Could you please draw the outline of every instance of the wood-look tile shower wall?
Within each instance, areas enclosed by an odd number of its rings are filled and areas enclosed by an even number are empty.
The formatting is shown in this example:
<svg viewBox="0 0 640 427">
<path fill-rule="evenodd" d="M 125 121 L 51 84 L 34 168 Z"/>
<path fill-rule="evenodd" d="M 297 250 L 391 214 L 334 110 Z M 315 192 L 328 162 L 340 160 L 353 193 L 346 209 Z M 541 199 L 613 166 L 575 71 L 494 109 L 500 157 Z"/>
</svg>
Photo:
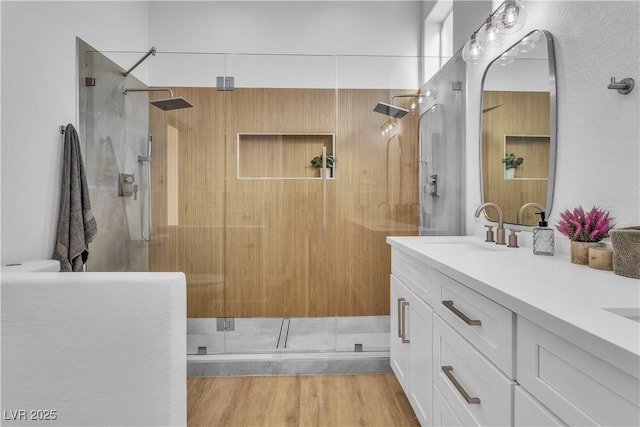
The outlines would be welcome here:
<svg viewBox="0 0 640 427">
<path fill-rule="evenodd" d="M 395 130 L 399 137 L 381 137 L 381 126 L 387 117 L 371 111 L 378 101 L 391 99 L 398 91 L 380 90 L 276 89 L 237 89 L 232 92 L 220 92 L 210 88 L 174 88 L 175 94 L 192 101 L 194 108 L 164 112 L 152 107 L 150 111 L 150 125 L 153 136 L 152 187 L 152 238 L 149 251 L 150 271 L 184 271 L 187 277 L 188 317 L 265 317 L 381 315 L 389 313 L 390 250 L 384 239 L 386 235 L 417 235 L 417 122 L 417 113 L 398 120 Z M 237 179 L 237 133 L 267 133 L 336 134 L 334 178 L 327 185 L 328 240 L 322 240 L 322 184 L 320 179 Z M 167 159 L 167 130 L 169 126 L 178 130 L 178 159 Z M 169 192 L 178 190 L 178 224 L 169 224 L 167 204 Z M 177 182 L 167 182 L 167 165 L 178 163 Z"/>
</svg>

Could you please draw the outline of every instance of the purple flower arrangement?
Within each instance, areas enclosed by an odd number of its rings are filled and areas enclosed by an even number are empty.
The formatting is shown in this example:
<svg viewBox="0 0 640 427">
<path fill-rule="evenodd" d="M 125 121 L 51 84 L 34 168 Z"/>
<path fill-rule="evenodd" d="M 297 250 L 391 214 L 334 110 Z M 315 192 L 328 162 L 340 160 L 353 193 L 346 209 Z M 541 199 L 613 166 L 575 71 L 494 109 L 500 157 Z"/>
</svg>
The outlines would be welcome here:
<svg viewBox="0 0 640 427">
<path fill-rule="evenodd" d="M 604 238 L 609 236 L 609 232 L 614 226 L 608 212 L 595 207 L 586 213 L 580 205 L 572 211 L 567 209 L 560 213 L 560 218 L 557 222 L 556 229 L 571 240 L 581 242 L 598 242 Z"/>
</svg>

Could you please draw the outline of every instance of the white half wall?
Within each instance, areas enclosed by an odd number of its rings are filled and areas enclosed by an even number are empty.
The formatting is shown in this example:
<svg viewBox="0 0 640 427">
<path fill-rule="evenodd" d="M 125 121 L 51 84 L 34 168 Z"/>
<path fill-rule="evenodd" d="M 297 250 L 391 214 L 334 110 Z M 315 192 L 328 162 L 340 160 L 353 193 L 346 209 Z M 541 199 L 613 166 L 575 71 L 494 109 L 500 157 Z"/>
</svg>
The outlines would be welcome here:
<svg viewBox="0 0 640 427">
<path fill-rule="evenodd" d="M 2 425 L 110 426 L 186 426 L 186 279 L 183 273 L 4 273 L 2 277 Z M 55 419 L 43 420 L 33 418 L 30 410 L 55 410 Z M 28 411 L 22 416 L 18 410 Z"/>
<path fill-rule="evenodd" d="M 124 2 L 76 1 L 64 2 L 1 1 L 2 72 L 1 81 L 2 104 L 1 145 L 1 218 L 1 260 L 3 264 L 22 260 L 51 258 L 54 246 L 58 209 L 63 143 L 57 127 L 71 123 L 78 127 L 78 80 L 76 56 L 76 36 L 100 50 L 144 52 L 148 50 L 148 4 L 144 2 Z M 142 54 L 137 53 L 128 55 L 122 68 L 128 69 Z M 146 80 L 145 63 L 137 72 L 139 78 Z"/>
<path fill-rule="evenodd" d="M 505 45 L 509 46 L 534 29 L 546 29 L 554 36 L 557 71 L 558 137 L 556 183 L 550 225 L 555 225 L 559 211 L 581 205 L 586 208 L 597 206 L 610 210 L 618 226 L 640 225 L 640 92 L 637 88 L 627 96 L 606 88 L 611 77 L 631 77 L 640 82 L 640 4 L 636 1 L 527 1 L 528 18 L 523 29 L 511 36 Z M 480 117 L 481 81 L 484 68 L 497 54 L 479 64 L 467 67 L 467 223 L 468 234 L 484 236 L 482 221 L 474 219 L 473 214 L 481 199 L 479 179 L 480 151 Z M 568 254 L 569 240 L 556 233 L 556 253 Z M 531 234 L 522 232 L 521 245 L 531 247 Z"/>
</svg>

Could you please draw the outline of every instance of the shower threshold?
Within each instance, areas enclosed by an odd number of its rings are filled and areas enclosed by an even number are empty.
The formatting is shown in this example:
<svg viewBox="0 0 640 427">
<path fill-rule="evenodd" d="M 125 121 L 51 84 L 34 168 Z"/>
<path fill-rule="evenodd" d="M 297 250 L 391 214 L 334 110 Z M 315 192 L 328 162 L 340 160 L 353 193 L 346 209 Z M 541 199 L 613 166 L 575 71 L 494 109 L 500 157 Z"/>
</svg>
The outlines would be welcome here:
<svg viewBox="0 0 640 427">
<path fill-rule="evenodd" d="M 187 319 L 187 376 L 262 375 L 339 374 L 390 371 L 389 356 L 389 316 L 359 316 L 355 317 L 276 318 L 234 318 L 234 331 L 217 331 L 215 319 Z"/>
</svg>

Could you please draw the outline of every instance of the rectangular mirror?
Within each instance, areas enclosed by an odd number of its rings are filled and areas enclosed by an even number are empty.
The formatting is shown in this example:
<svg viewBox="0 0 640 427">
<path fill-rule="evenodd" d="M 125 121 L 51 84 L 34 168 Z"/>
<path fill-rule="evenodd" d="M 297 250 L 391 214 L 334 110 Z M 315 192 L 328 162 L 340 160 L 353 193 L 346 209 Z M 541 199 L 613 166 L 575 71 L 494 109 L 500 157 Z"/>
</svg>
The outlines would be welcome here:
<svg viewBox="0 0 640 427">
<path fill-rule="evenodd" d="M 533 225 L 537 223 L 539 209 L 534 208 L 524 209 L 522 217 L 518 222 L 518 212 L 521 206 L 532 202 L 544 207 L 548 217 L 553 197 L 556 144 L 556 104 L 555 67 L 553 41 L 550 33 L 542 30 L 535 30 L 508 49 L 488 66 L 483 79 L 481 130 L 481 167 L 482 203 L 494 202 L 504 210 L 504 222 L 512 224 Z M 489 220 L 497 222 L 497 214 L 492 210 L 486 213 Z"/>
</svg>

